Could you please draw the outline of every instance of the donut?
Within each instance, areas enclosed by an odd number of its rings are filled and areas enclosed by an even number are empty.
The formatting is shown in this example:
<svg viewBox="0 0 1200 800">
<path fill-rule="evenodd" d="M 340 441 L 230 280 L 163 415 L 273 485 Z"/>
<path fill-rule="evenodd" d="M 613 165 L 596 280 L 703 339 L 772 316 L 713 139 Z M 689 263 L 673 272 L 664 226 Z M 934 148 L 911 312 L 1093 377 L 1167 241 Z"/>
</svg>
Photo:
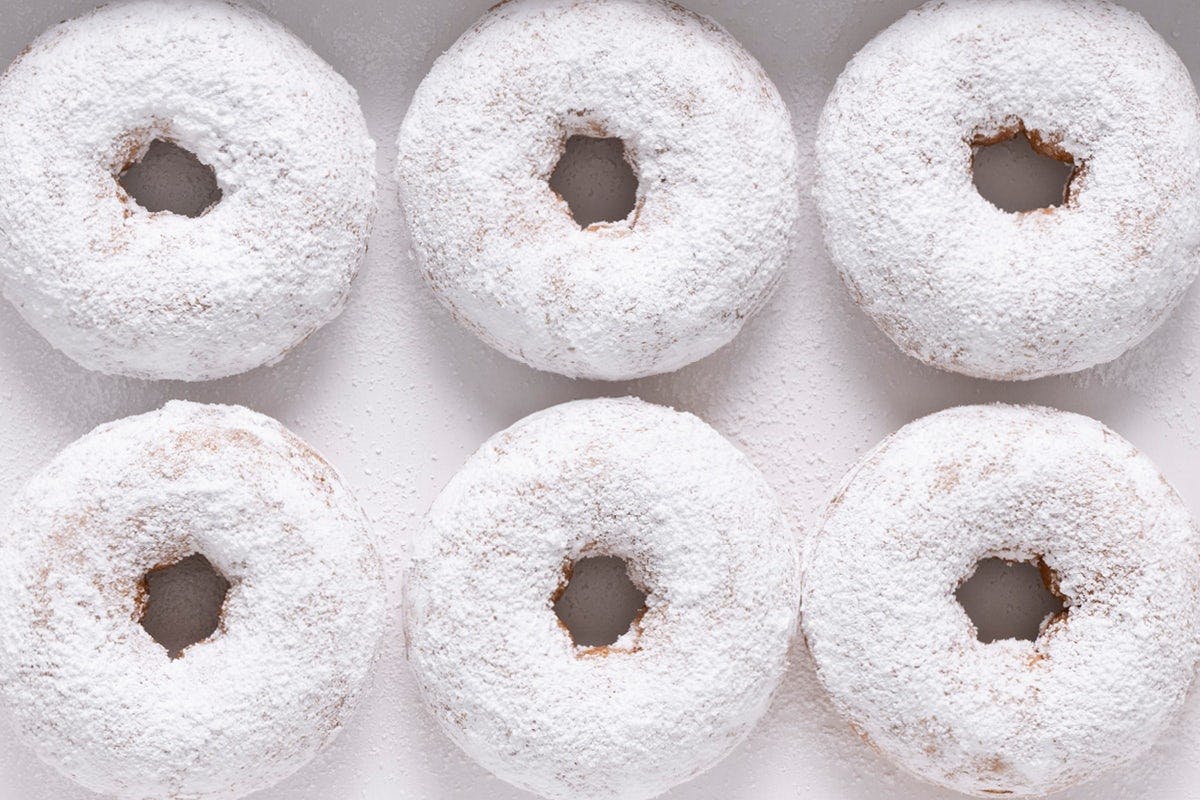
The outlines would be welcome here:
<svg viewBox="0 0 1200 800">
<path fill-rule="evenodd" d="M 470 756 L 502 779 L 547 798 L 651 798 L 711 767 L 742 740 L 763 713 L 783 673 L 799 603 L 797 548 L 773 493 L 748 459 L 697 417 L 628 398 L 575 401 L 533 414 L 493 437 L 472 456 L 438 497 L 410 547 L 404 594 L 406 652 L 428 709 L 445 733 Z M 628 631 L 609 646 L 578 645 L 552 609 L 578 560 L 592 555 L 623 558 L 631 581 L 646 593 L 645 607 Z"/>
<path fill-rule="evenodd" d="M 1040 796 L 1087 780 L 1144 755 L 1180 709 L 1196 669 L 1200 606 L 1200 536 L 1185 506 L 1148 458 L 1102 424 L 1084 416 L 1039 407 L 973 406 L 943 411 L 907 425 L 869 453 L 842 483 L 805 549 L 802 627 L 819 676 L 836 706 L 868 742 L 915 776 L 980 798 L 1001 795 Z M 1064 601 L 1065 613 L 1047 616 L 1035 641 L 1003 639 L 983 644 L 954 591 L 988 557 L 1036 562 L 1049 589 Z"/>
<path fill-rule="evenodd" d="M 763 69 L 730 35 L 710 20 L 663 0 L 515 0 L 494 7 L 439 58 L 417 90 L 400 130 L 397 175 L 415 252 L 430 287 L 454 318 L 496 349 L 533 367 L 573 377 L 620 380 L 676 370 L 726 345 L 766 300 L 788 262 L 799 212 L 797 149 L 787 108 Z M 625 219 L 581 227 L 548 182 L 570 137 L 618 138 L 638 181 L 634 208 Z"/>
<path fill-rule="evenodd" d="M 828 250 L 855 302 L 907 354 L 940 369 L 996 380 L 1022 380 L 1075 371 L 1114 359 L 1152 332 L 1178 302 L 1200 267 L 1200 101 L 1186 69 L 1174 52 L 1138 14 L 1102 0 L 938 0 L 909 13 L 862 48 L 838 79 L 817 125 L 815 192 Z M 1022 133 L 1043 156 L 1074 164 L 1062 204 L 1023 213 L 1006 213 L 979 195 L 972 178 L 973 154 L 980 148 Z"/>
<path fill-rule="evenodd" d="M 301 768 L 336 735 L 349 717 L 374 657 L 384 618 L 382 567 L 362 511 L 332 466 L 278 422 L 244 408 L 172 402 L 157 411 L 100 426 L 62 451 L 16 496 L 0 546 L 0 691 L 21 738 L 46 762 L 89 790 L 123 798 L 237 798 L 271 785 Z M 149 573 L 201 553 L 229 584 L 216 632 L 173 657 L 140 625 Z"/>
<path fill-rule="evenodd" d="M 0 79 L 0 272 L 4 293 L 28 323 L 54 346 L 88 369 L 148 379 L 207 380 L 231 375 L 274 362 L 341 311 L 364 252 L 375 209 L 375 151 L 353 89 L 302 42 L 254 9 L 215 0 L 136 0 L 110 5 L 50 29 L 26 48 Z M 199 217 L 145 209 L 126 193 L 117 178 L 158 139 L 178 145 L 212 169 L 222 196 Z"/>
</svg>

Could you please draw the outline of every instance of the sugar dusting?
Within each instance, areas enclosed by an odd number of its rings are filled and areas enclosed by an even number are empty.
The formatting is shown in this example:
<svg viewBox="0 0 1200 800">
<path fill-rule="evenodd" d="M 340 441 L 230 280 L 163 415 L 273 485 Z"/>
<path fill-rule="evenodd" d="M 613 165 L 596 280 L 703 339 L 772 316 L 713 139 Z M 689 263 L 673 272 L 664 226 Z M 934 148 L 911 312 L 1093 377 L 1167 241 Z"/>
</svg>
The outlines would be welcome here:
<svg viewBox="0 0 1200 800">
<path fill-rule="evenodd" d="M 1186 69 L 1173 50 L 1140 16 L 1104 0 L 953 0 L 923 5 L 878 35 L 845 67 L 824 109 L 816 138 L 817 194 L 828 246 L 853 297 L 900 349 L 936 367 L 978 377 L 1012 380 L 1072 372 L 1111 360 L 1146 337 L 1173 310 L 1200 268 L 1200 102 Z M 1008 214 L 984 199 L 971 182 L 972 149 L 1023 133 L 1041 154 L 1075 164 L 1062 206 Z"/>
<path fill-rule="evenodd" d="M 89 369 L 150 379 L 208 380 L 239 373 L 275 361 L 340 312 L 362 259 L 375 210 L 374 148 L 352 87 L 296 37 L 256 10 L 213 0 L 136 0 L 107 6 L 46 30 L 6 71 L 0 85 L 0 226 L 5 232 L 0 264 L 6 298 L 55 346 Z M 159 138 L 181 146 L 214 170 L 221 200 L 195 218 L 144 208 L 126 194 L 116 178 Z"/>
<path fill-rule="evenodd" d="M 454 317 L 494 347 L 525 363 L 572 377 L 622 380 L 678 369 L 725 345 L 768 297 L 790 255 L 798 212 L 797 149 L 787 109 L 772 82 L 749 54 L 716 24 L 665 0 L 520 0 L 499 4 L 467 31 L 435 65 L 419 86 L 401 129 L 397 173 L 414 242 L 430 286 Z M 548 181 L 569 137 L 575 135 L 621 139 L 639 180 L 634 208 L 625 219 L 579 227 Z"/>
<path fill-rule="evenodd" d="M 20 492 L 8 516 L 0 565 L 0 689 L 22 739 L 46 761 L 88 788 L 123 798 L 235 798 L 272 785 L 299 769 L 330 742 L 349 718 L 372 662 L 384 621 L 384 590 L 380 561 L 362 511 L 338 475 L 312 448 L 273 420 L 243 408 L 172 402 L 161 410 L 103 425 L 63 450 Z M 216 632 L 172 659 L 141 625 L 147 573 L 198 552 L 229 582 Z"/>
<path fill-rule="evenodd" d="M 44 343 L 6 304 L 0 304 L 0 477 L 0 498 L 6 500 L 55 451 L 101 422 L 158 407 L 168 396 L 248 405 L 283 421 L 338 465 L 378 528 L 396 607 L 403 550 L 435 496 L 483 440 L 528 414 L 568 399 L 615 393 L 634 394 L 696 413 L 742 448 L 777 491 L 793 527 L 802 531 L 861 453 L 906 422 L 952 404 L 1002 400 L 1065 407 L 1101 419 L 1155 459 L 1195 512 L 1200 512 L 1200 471 L 1193 469 L 1197 442 L 1180 433 L 1200 386 L 1194 375 L 1200 326 L 1200 294 L 1193 292 L 1155 336 L 1103 370 L 1013 385 L 978 381 L 930 369 L 900 353 L 852 303 L 823 250 L 812 203 L 803 195 L 799 236 L 814 245 L 797 249 L 775 296 L 727 348 L 677 373 L 620 385 L 572 381 L 530 370 L 485 346 L 449 318 L 422 281 L 395 194 L 393 146 L 410 96 L 436 58 L 485 11 L 491 0 L 452 4 L 415 0 L 267 0 L 266 8 L 355 85 L 376 141 L 381 210 L 366 260 L 344 313 L 276 366 L 208 385 L 149 384 L 84 372 Z M 704 775 L 665 794 L 669 800 L 806 796 L 819 800 L 953 800 L 962 796 L 910 777 L 863 743 L 830 705 L 803 646 L 797 646 L 775 701 L 745 743 Z M 392 628 L 372 686 L 345 731 L 321 757 L 277 788 L 259 793 L 262 800 L 328 800 L 330 796 L 526 800 L 530 796 L 489 775 L 443 736 L 424 709 L 402 651 L 400 631 Z M 814 123 L 834 80 L 854 52 L 915 4 L 912 0 L 860 0 L 842 3 L 798 3 L 793 0 L 693 0 L 693 9 L 713 16 L 754 55 L 779 87 L 791 111 L 801 148 L 801 186 L 810 185 Z M 1069 800 L 1191 799 L 1197 779 L 1195 754 L 1200 746 L 1200 700 L 1192 698 L 1183 716 L 1142 760 L 1094 784 L 1058 795 Z M 0 780 L 23 800 L 97 800 L 41 764 L 27 749 L 11 739 L 0 741 Z M 2 56 L 10 58 L 47 26 L 92 7 L 86 0 L 47 0 L 13 7 L 0 34 Z M 1180 52 L 1195 75 L 1200 69 L 1200 52 L 1189 32 L 1200 30 L 1200 5 L 1169 0 L 1130 0 Z"/>
<path fill-rule="evenodd" d="M 865 739 L 921 778 L 973 795 L 1041 796 L 1091 779 L 1139 758 L 1175 720 L 1194 677 L 1200 643 L 1200 534 L 1186 507 L 1150 460 L 1109 429 L 1087 417 L 1036 407 L 963 406 L 922 418 L 889 437 L 848 473 L 807 544 L 803 630 L 822 682 Z M 1044 621 L 1036 641 L 1010 639 L 984 644 L 952 593 L 979 561 L 994 555 L 1044 563 L 1044 579 L 1067 603 L 1066 613 Z"/>
<path fill-rule="evenodd" d="M 448 736 L 494 773 L 545 798 L 649 799 L 711 767 L 748 734 L 765 709 L 783 673 L 800 603 L 797 543 L 770 488 L 744 456 L 696 417 L 629 398 L 578 401 L 538 412 L 494 436 L 458 472 L 435 502 L 426 523 L 412 542 L 404 605 L 407 651 L 428 707 Z M 647 591 L 645 612 L 615 643 L 599 649 L 574 645 L 551 608 L 571 563 L 591 554 L 623 557 L 632 580 Z"/>
</svg>

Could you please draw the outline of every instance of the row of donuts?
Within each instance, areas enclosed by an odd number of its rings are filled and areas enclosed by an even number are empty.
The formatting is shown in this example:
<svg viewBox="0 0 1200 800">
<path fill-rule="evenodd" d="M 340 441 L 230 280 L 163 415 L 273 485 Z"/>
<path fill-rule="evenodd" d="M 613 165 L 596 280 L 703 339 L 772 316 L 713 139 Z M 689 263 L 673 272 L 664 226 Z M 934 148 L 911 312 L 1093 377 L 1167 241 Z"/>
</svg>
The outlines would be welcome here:
<svg viewBox="0 0 1200 800">
<path fill-rule="evenodd" d="M 416 254 L 430 288 L 457 320 L 501 351 L 534 367 L 574 377 L 628 379 L 678 369 L 726 345 L 777 285 L 799 236 L 801 164 L 787 108 L 761 66 L 715 23 L 664 0 L 518 0 L 494 7 L 441 56 L 417 89 L 400 131 L 396 173 Z M 904 351 L 934 366 L 985 378 L 1024 379 L 1077 370 L 1114 358 L 1154 329 L 1178 301 L 1200 267 L 1200 100 L 1180 59 L 1140 16 L 1102 0 L 957 0 L 922 6 L 876 37 L 848 64 L 829 97 L 816 135 L 814 191 L 829 251 L 854 299 Z M 272 363 L 341 311 L 364 253 L 376 206 L 375 149 L 353 89 L 301 42 L 257 11 L 207 0 L 132 0 L 58 25 L 33 42 L 0 78 L 0 270 L 6 295 L 35 329 L 86 368 L 144 378 L 212 379 Z M 617 138 L 638 185 L 627 217 L 581 227 L 548 181 L 570 137 Z M 971 181 L 973 156 L 979 147 L 1024 134 L 1039 152 L 1073 165 L 1061 206 L 1008 214 L 981 197 Z M 213 170 L 221 197 L 196 218 L 144 209 L 116 179 L 158 139 L 177 143 Z"/>
<path fill-rule="evenodd" d="M 749 732 L 779 681 L 800 605 L 796 547 L 767 485 L 739 453 L 696 418 L 630 400 L 582 402 L 545 411 L 492 438 L 447 487 L 412 543 L 404 597 L 409 656 L 430 710 L 450 737 L 498 776 L 549 797 L 651 797 L 711 766 Z M 1195 669 L 1197 533 L 1183 505 L 1143 456 L 1098 423 L 1057 411 L 998 407 L 951 410 L 903 429 L 853 471 L 808 544 L 803 581 L 805 637 L 834 703 L 874 745 L 923 778 L 975 794 L 1040 794 L 1087 779 L 1143 753 L 1178 710 Z M 620 379 L 678 368 L 726 344 L 777 283 L 797 236 L 799 163 L 787 111 L 759 66 L 713 22 L 658 0 L 517 0 L 493 9 L 440 59 L 419 89 L 401 130 L 398 172 L 411 232 L 429 284 L 458 319 L 509 356 L 569 375 Z M 23 737 L 45 759 L 85 786 L 122 797 L 243 795 L 290 775 L 333 737 L 351 711 L 383 625 L 381 570 L 361 513 L 333 469 L 276 423 L 244 410 L 176 404 L 105 427 L 63 452 L 17 499 L 0 566 L 0 684 Z M 1076 369 L 1113 357 L 1150 332 L 1196 274 L 1199 112 L 1187 71 L 1140 17 L 1104 2 L 961 0 L 924 6 L 875 39 L 842 74 L 819 125 L 816 190 L 828 246 L 855 298 L 903 349 L 937 366 L 988 377 L 1024 378 Z M 5 293 L 38 330 L 86 367 L 147 378 L 211 379 L 273 361 L 339 311 L 365 248 L 374 209 L 374 149 L 352 89 L 292 36 L 256 12 L 223 3 L 138 0 L 62 24 L 35 42 L 0 79 L 0 146 L 15 156 L 0 168 Z M 981 556 L 1037 559 L 1069 608 L 1033 642 L 978 643 L 952 592 Z M 231 584 L 217 635 L 169 660 L 141 628 L 145 574 L 202 551 Z M 549 608 L 575 561 L 588 552 L 620 554 L 647 595 L 645 612 L 626 636 L 606 649 L 576 647 Z M 569 135 L 620 137 L 640 184 L 630 217 L 580 229 L 546 179 Z M 1015 216 L 989 206 L 970 187 L 971 149 L 1024 131 L 1041 151 L 1075 164 L 1063 206 Z M 141 209 L 114 178 L 160 138 L 181 143 L 214 169 L 223 198 L 195 220 Z M 1081 77 L 1077 95 L 1061 86 L 1062 72 Z"/>
<path fill-rule="evenodd" d="M 920 419 L 887 439 L 851 470 L 830 502 L 802 557 L 774 492 L 746 457 L 693 415 L 626 398 L 576 401 L 538 412 L 490 438 L 446 485 L 411 541 L 402 590 L 405 651 L 428 712 L 452 741 L 499 778 L 548 798 L 652 798 L 710 768 L 744 740 L 767 708 L 785 671 L 801 608 L 804 638 L 830 699 L 866 741 L 921 779 L 977 796 L 1038 796 L 1089 780 L 1143 756 L 1178 714 L 1195 676 L 1200 625 L 1200 535 L 1185 506 L 1148 459 L 1096 420 L 1040 407 L 963 406 Z M 335 737 L 354 711 L 386 626 L 383 569 L 364 515 L 335 469 L 279 423 L 245 408 L 174 401 L 161 410 L 103 425 L 64 450 L 17 495 L 0 546 L 0 692 L 21 739 L 52 767 L 91 790 L 122 798 L 230 798 L 267 788 L 299 770 Z M 995 555 L 1036 562 L 1066 610 L 1045 620 L 1036 639 L 983 643 L 953 594 L 981 559 Z M 621 557 L 646 600 L 631 628 L 609 646 L 579 644 L 553 610 L 577 562 L 593 556 Z M 146 627 L 148 575 L 199 554 L 229 585 L 212 635 L 169 655 Z"/>
</svg>

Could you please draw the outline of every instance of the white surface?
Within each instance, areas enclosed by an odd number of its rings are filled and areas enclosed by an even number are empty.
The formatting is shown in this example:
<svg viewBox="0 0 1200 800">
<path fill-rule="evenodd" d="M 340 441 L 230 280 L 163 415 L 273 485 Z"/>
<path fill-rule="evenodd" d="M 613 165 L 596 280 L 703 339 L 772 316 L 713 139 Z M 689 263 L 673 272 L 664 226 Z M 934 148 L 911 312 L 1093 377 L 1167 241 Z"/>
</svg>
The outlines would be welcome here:
<svg viewBox="0 0 1200 800">
<path fill-rule="evenodd" d="M 141 382 L 90 375 L 54 351 L 5 304 L 0 309 L 0 503 L 62 446 L 102 421 L 154 408 L 170 397 L 243 403 L 281 419 L 336 463 L 369 512 L 390 555 L 393 602 L 404 541 L 440 487 L 484 438 L 532 411 L 572 397 L 630 393 L 695 412 L 744 448 L 781 495 L 798 533 L 807 526 L 847 467 L 882 436 L 915 417 L 958 403 L 1001 400 L 1050 404 L 1096 416 L 1149 453 L 1196 511 L 1200 511 L 1200 473 L 1193 464 L 1200 437 L 1200 293 L 1193 288 L 1181 307 L 1146 343 L 1114 363 L 1079 375 L 1021 384 L 988 383 L 936 372 L 901 354 L 851 303 L 819 241 L 812 203 L 805 194 L 800 249 L 777 295 L 728 348 L 674 375 L 615 385 L 583 383 L 537 373 L 488 349 L 453 323 L 432 298 L 413 266 L 391 176 L 397 129 L 409 97 L 434 58 L 486 8 L 487 0 L 456 4 L 383 0 L 279 2 L 267 7 L 358 87 L 378 149 L 382 205 L 369 255 L 345 313 L 275 367 L 203 386 Z M 414 694 L 394 615 L 386 649 L 362 708 L 333 747 L 295 777 L 255 800 L 323 800 L 327 798 L 528 798 L 476 767 L 436 730 Z M 671 800 L 778 798 L 957 798 L 905 776 L 879 758 L 833 712 L 800 645 L 777 699 L 752 737 L 710 773 L 668 794 Z M 910 1 L 798 3 L 794 0 L 692 0 L 691 6 L 718 19 L 761 61 L 793 109 L 806 184 L 810 178 L 813 125 L 828 88 L 850 54 L 914 3 Z M 1200 697 L 1195 692 L 1184 716 L 1140 764 L 1063 798 L 1200 798 Z M 87 797 L 4 734 L 0 739 L 0 798 L 5 800 L 80 800 Z M 8 3 L 0 36 L 0 60 L 9 60 L 42 29 L 91 5 L 77 0 L 46 0 L 36 4 Z M 1195 76 L 1200 70 L 1200 5 L 1189 0 L 1132 1 L 1182 54 Z"/>
</svg>

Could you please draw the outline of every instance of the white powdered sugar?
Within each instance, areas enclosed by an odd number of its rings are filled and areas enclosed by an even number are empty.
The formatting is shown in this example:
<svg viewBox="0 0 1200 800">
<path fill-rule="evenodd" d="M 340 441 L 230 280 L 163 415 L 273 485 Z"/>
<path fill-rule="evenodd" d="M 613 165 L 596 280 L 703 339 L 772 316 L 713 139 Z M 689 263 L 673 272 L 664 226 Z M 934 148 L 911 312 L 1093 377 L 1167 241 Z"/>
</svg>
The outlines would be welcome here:
<svg viewBox="0 0 1200 800">
<path fill-rule="evenodd" d="M 1114 358 L 1150 333 L 1178 302 L 1200 265 L 1200 103 L 1186 69 L 1172 49 L 1135 13 L 1101 0 L 953 0 L 928 3 L 882 32 L 849 63 L 828 99 L 817 133 L 817 197 L 830 252 L 855 300 L 904 351 L 934 366 L 986 379 L 1027 379 L 1082 369 Z M 971 181 L 974 149 L 1025 130 L 1040 153 L 1076 164 L 1063 206 L 1006 214 L 981 196 Z"/>
<path fill-rule="evenodd" d="M 884 441 L 846 477 L 806 549 L 803 628 L 820 678 L 839 708 L 867 741 L 919 777 L 969 794 L 1040 795 L 1081 782 L 1144 755 L 1181 707 L 1196 669 L 1200 598 L 1200 536 L 1184 504 L 1148 459 L 1105 426 L 1087 417 L 1038 407 L 974 406 L 951 409 L 916 421 Z M 954 593 L 980 560 L 991 556 L 1040 561 L 1049 587 L 1065 599 L 1066 614 L 1047 618 L 1035 642 L 1008 639 L 983 644 Z"/>
<path fill-rule="evenodd" d="M 405 591 L 407 652 L 428 707 L 444 731 L 473 758 L 507 781 L 550 798 L 650 798 L 710 767 L 742 740 L 763 713 L 781 677 L 798 610 L 797 549 L 774 494 L 747 458 L 698 418 L 633 399 L 570 402 L 535 414 L 491 438 L 464 466 L 440 495 L 412 544 Z M 647 592 L 646 609 L 628 632 L 608 647 L 577 647 L 551 607 L 574 561 L 593 554 L 625 558 L 631 579 Z"/>
<path fill-rule="evenodd" d="M 213 379 L 274 362 L 340 311 L 364 253 L 375 208 L 375 151 L 353 89 L 302 42 L 255 10 L 212 0 L 138 0 L 108 6 L 53 28 L 34 41 L 0 79 L 0 268 L 6 294 L 28 322 L 57 347 L 89 369 L 144 378 Z M 157 138 L 175 142 L 213 169 L 223 197 L 199 218 L 145 210 L 126 194 L 116 177 Z"/>
<path fill-rule="evenodd" d="M 517 0 L 497 5 L 443 54 L 417 90 L 400 132 L 398 175 L 411 234 L 428 283 L 453 316 L 495 348 L 532 366 L 570 376 L 616 380 L 672 371 L 707 355 L 729 342 L 767 298 L 788 260 L 799 215 L 797 148 L 786 106 L 759 64 L 717 24 L 672 3 L 655 0 Z M 635 206 L 626 219 L 580 228 L 548 181 L 570 135 L 620 138 L 638 180 Z"/>
<path fill-rule="evenodd" d="M 66 448 L 19 493 L 0 538 L 0 690 L 24 740 L 40 757 L 83 786 L 122 798 L 236 798 L 271 785 L 304 765 L 336 735 L 351 712 L 373 659 L 384 621 L 382 568 L 363 513 L 335 471 L 308 446 L 272 419 L 239 407 L 173 402 L 158 411 L 104 425 Z M 145 600 L 143 579 L 149 571 L 197 552 L 230 582 L 217 632 L 174 659 L 138 623 Z"/>
</svg>

